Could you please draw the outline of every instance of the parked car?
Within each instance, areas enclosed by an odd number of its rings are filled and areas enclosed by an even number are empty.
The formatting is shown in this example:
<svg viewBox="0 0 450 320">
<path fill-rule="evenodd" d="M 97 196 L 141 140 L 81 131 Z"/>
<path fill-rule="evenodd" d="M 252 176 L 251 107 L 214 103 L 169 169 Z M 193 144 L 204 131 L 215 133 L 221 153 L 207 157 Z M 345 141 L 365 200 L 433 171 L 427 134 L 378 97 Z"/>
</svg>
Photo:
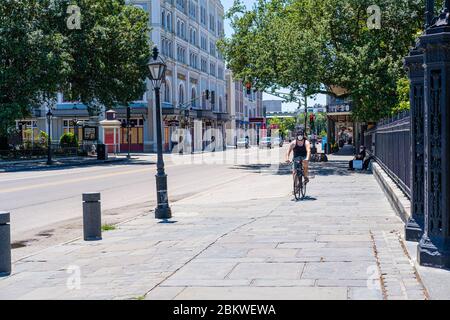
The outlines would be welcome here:
<svg viewBox="0 0 450 320">
<path fill-rule="evenodd" d="M 237 140 L 237 146 L 235 147 L 240 148 L 247 148 L 245 149 L 249 148 L 249 140 L 245 138 L 242 138 Z"/>
<path fill-rule="evenodd" d="M 279 137 L 272 137 L 272 144 L 273 146 L 277 146 L 282 147 L 283 145 L 283 140 Z"/>
<path fill-rule="evenodd" d="M 272 138 L 270 137 L 265 137 L 261 139 L 260 144 L 260 148 L 272 148 Z"/>
</svg>

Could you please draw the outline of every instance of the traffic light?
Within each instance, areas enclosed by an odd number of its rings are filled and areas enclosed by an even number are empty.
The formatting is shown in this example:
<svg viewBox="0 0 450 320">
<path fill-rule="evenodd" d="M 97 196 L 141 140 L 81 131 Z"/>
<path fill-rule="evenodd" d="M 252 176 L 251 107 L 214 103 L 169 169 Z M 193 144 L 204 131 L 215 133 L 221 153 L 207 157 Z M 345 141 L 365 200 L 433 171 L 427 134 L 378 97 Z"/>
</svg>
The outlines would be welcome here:
<svg viewBox="0 0 450 320">
<path fill-rule="evenodd" d="M 250 95 L 251 93 L 251 88 L 252 86 L 250 82 L 247 82 L 246 85 L 246 91 L 247 95 Z"/>
<path fill-rule="evenodd" d="M 205 92 L 206 100 L 209 100 L 210 94 L 209 90 L 206 90 Z"/>
<path fill-rule="evenodd" d="M 310 126 L 313 131 L 315 125 L 314 120 L 315 122 L 315 116 L 314 114 L 310 114 Z"/>
<path fill-rule="evenodd" d="M 127 119 L 128 123 L 131 117 L 131 108 L 129 105 L 127 108 Z"/>
</svg>

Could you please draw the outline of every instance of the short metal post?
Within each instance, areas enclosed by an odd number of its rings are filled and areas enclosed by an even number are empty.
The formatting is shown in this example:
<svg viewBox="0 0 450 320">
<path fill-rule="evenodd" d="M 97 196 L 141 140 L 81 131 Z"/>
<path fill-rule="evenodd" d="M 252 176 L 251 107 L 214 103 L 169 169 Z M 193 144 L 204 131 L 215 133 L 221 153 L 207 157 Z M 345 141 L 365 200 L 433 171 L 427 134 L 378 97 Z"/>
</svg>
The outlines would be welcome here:
<svg viewBox="0 0 450 320">
<path fill-rule="evenodd" d="M 100 193 L 83 193 L 82 197 L 83 201 L 83 224 L 84 240 L 88 241 L 102 240 L 101 229 L 101 212 Z"/>
<path fill-rule="evenodd" d="M 11 274 L 11 247 L 10 226 L 10 212 L 0 212 L 0 277 L 7 276 Z"/>
</svg>

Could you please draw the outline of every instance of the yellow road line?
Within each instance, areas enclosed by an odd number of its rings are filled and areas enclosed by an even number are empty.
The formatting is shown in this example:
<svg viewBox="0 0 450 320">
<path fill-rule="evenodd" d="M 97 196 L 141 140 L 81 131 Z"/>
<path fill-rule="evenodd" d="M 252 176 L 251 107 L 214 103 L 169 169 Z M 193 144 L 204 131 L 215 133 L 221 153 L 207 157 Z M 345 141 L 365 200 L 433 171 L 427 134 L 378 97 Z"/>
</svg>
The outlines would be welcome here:
<svg viewBox="0 0 450 320">
<path fill-rule="evenodd" d="M 27 190 L 45 187 L 62 185 L 70 183 L 86 181 L 123 175 L 142 172 L 148 172 L 152 169 L 148 168 L 143 169 L 129 170 L 128 171 L 116 172 L 105 174 L 99 175 L 95 175 L 87 177 L 71 179 L 65 179 L 61 181 L 50 182 L 41 184 L 37 184 L 26 186 L 0 190 L 0 194 L 5 193 L 9 193 Z"/>
</svg>

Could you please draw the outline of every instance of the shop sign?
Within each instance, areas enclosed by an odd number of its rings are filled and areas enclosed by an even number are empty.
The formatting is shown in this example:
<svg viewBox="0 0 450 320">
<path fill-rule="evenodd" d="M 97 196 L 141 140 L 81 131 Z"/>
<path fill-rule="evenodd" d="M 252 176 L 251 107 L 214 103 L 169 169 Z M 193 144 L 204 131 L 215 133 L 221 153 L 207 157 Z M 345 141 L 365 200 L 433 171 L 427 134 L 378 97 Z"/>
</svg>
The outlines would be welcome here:
<svg viewBox="0 0 450 320">
<path fill-rule="evenodd" d="M 86 126 L 84 126 L 83 129 L 83 140 L 88 141 L 94 141 L 98 140 L 98 127 Z"/>
<path fill-rule="evenodd" d="M 168 120 L 170 121 L 166 121 L 168 127 L 169 126 L 178 126 L 180 125 L 180 121 L 178 120 Z"/>
</svg>

